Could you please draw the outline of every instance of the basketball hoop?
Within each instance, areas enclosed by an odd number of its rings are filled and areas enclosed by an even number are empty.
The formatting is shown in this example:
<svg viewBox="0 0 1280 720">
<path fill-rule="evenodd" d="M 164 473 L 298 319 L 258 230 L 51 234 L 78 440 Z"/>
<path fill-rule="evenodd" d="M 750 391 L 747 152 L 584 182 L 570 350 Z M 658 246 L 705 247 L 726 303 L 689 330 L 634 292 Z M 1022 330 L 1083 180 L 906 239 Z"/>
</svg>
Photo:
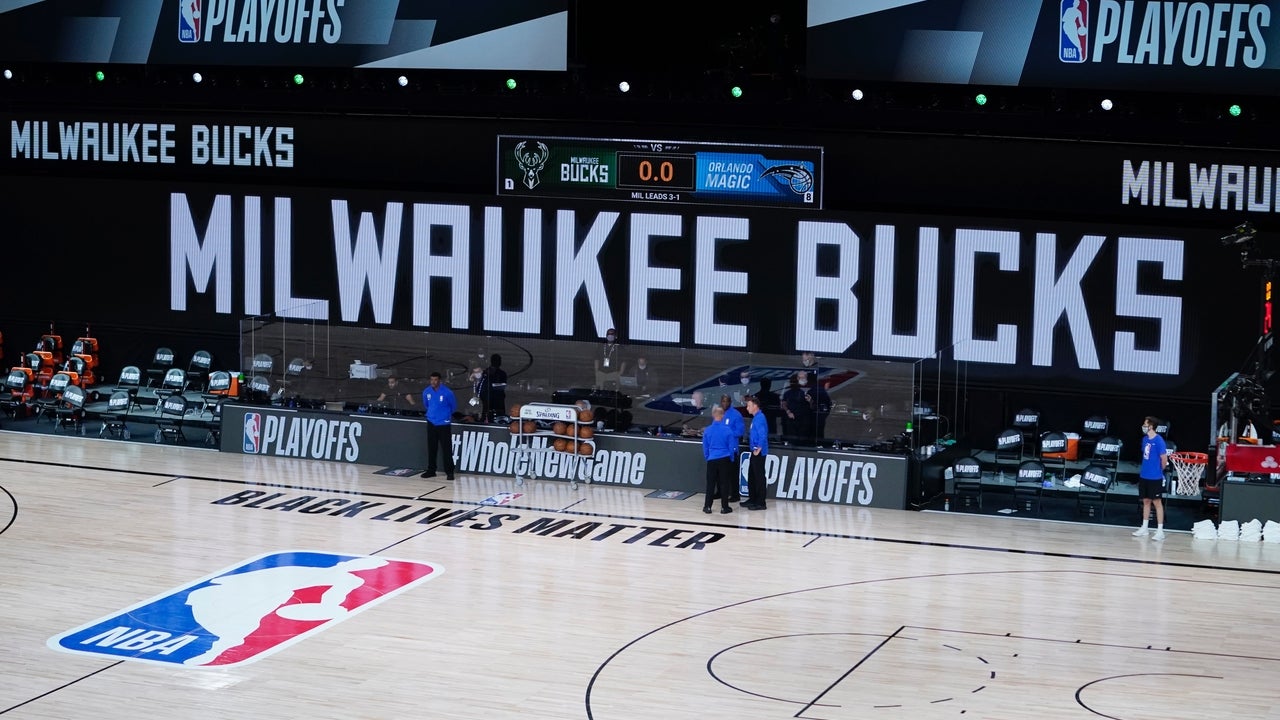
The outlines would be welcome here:
<svg viewBox="0 0 1280 720">
<path fill-rule="evenodd" d="M 1169 458 L 1175 469 L 1177 478 L 1175 489 L 1175 495 L 1195 495 L 1199 489 L 1199 482 L 1205 471 L 1207 465 L 1208 457 L 1206 453 L 1180 451 L 1170 453 Z"/>
</svg>

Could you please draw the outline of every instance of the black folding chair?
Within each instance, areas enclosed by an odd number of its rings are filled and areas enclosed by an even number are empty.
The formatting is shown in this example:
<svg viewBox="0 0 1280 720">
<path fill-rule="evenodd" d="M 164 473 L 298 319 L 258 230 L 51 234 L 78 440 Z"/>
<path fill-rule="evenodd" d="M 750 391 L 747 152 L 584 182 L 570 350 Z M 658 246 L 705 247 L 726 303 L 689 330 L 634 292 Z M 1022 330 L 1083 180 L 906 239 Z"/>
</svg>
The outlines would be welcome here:
<svg viewBox="0 0 1280 720">
<path fill-rule="evenodd" d="M 165 347 L 159 347 L 155 352 L 152 360 L 151 367 L 147 369 L 148 383 L 149 388 L 155 382 L 161 382 L 173 365 L 175 356 L 172 349 Z"/>
<path fill-rule="evenodd" d="M 175 443 L 185 443 L 187 439 L 183 430 L 183 426 L 189 406 L 188 400 L 182 394 L 171 394 L 163 399 L 159 404 L 160 412 L 155 433 L 155 442 L 159 443 L 165 440 L 169 440 Z"/>
<path fill-rule="evenodd" d="M 86 393 L 81 387 L 74 385 L 68 385 L 62 392 L 58 403 L 54 409 L 55 418 L 54 431 L 57 432 L 61 429 L 76 429 L 82 436 L 85 432 L 85 412 Z"/>
<path fill-rule="evenodd" d="M 161 406 L 165 400 L 174 395 L 182 395 L 185 391 L 187 387 L 187 380 L 185 371 L 178 368 L 171 368 L 166 374 L 162 383 L 155 391 L 157 399 L 157 411 L 159 411 Z"/>
<path fill-rule="evenodd" d="M 131 435 L 127 425 L 130 411 L 135 404 L 127 391 L 123 390 L 118 390 L 109 397 L 107 411 L 101 415 L 102 426 L 98 437 L 112 437 L 120 439 L 130 439 Z"/>
</svg>

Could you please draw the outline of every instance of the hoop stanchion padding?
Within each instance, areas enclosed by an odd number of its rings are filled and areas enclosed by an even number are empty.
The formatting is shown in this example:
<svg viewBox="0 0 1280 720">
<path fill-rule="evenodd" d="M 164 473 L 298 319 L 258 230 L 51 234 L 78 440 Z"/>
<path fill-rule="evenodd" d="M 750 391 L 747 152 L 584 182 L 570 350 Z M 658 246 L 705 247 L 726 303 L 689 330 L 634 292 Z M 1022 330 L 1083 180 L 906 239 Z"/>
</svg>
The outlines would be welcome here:
<svg viewBox="0 0 1280 720">
<path fill-rule="evenodd" d="M 1175 495 L 1193 495 L 1198 492 L 1200 479 L 1203 475 L 1209 458 L 1206 453 L 1180 451 L 1169 454 L 1170 461 L 1174 467 L 1177 478 L 1175 489 Z"/>
</svg>

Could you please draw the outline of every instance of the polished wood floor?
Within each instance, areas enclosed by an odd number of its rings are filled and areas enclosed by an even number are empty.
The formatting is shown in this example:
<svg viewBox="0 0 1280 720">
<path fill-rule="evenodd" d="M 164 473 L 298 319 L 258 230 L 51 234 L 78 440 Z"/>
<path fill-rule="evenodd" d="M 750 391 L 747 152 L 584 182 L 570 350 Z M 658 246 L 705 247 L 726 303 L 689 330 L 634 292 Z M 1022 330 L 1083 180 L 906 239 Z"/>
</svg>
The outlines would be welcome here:
<svg viewBox="0 0 1280 720">
<path fill-rule="evenodd" d="M 1280 718 L 1280 545 L 1197 541 L 1177 532 L 1162 543 L 1132 538 L 1128 527 L 1084 526 L 971 515 L 856 509 L 775 501 L 766 512 L 703 515 L 700 495 L 673 501 L 622 488 L 464 476 L 451 483 L 374 474 L 379 468 L 223 454 L 207 450 L 0 432 L 0 605 L 5 638 L 0 653 L 0 717 L 10 718 L 484 718 L 630 720 L 929 718 Z M 160 653 L 137 652 L 139 660 L 57 649 L 57 637 L 266 554 L 298 550 L 393 559 L 435 571 L 431 578 L 252 662 L 212 668 L 161 662 Z"/>
</svg>

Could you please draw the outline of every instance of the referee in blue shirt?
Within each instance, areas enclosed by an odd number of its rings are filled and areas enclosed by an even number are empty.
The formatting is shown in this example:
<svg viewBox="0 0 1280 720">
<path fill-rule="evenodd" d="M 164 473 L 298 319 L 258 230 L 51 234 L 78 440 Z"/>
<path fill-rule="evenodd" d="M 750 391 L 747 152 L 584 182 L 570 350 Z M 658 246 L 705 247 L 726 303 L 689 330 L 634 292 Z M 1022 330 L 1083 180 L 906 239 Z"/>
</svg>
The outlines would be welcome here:
<svg viewBox="0 0 1280 720">
<path fill-rule="evenodd" d="M 729 503 L 734 477 L 734 463 L 733 459 L 738 447 L 738 440 L 724 420 L 724 409 L 717 405 L 712 408 L 712 422 L 703 431 L 703 452 L 707 465 L 706 498 L 703 509 L 703 513 L 710 513 L 713 500 L 718 496 L 721 502 L 721 513 L 732 513 L 732 508 Z"/>
</svg>

